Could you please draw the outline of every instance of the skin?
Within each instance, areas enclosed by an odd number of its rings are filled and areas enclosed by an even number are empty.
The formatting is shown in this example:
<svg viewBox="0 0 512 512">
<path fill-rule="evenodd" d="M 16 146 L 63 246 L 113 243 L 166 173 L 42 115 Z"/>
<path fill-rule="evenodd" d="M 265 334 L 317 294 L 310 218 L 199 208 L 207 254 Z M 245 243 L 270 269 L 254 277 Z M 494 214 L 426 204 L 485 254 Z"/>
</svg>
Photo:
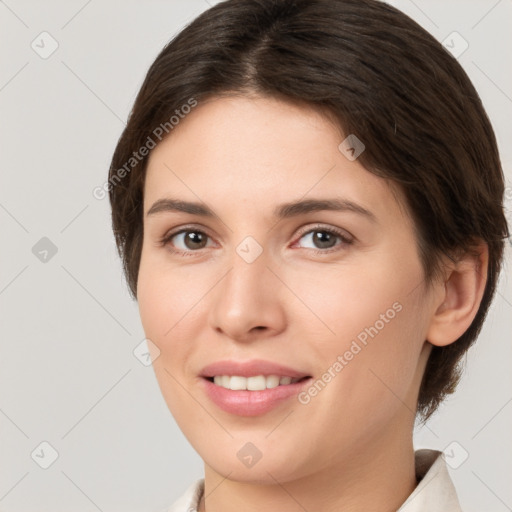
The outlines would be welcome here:
<svg viewBox="0 0 512 512">
<path fill-rule="evenodd" d="M 432 345 L 446 345 L 455 341 L 470 325 L 478 309 L 485 285 L 487 250 L 482 245 L 479 259 L 468 258 L 446 264 L 445 279 L 428 289 L 424 282 L 411 219 L 399 202 L 400 192 L 340 152 L 338 146 L 346 136 L 326 117 L 308 108 L 264 97 L 220 97 L 199 104 L 150 154 L 144 192 L 144 237 L 138 284 L 138 301 L 144 332 L 154 345 L 153 366 L 164 398 L 180 429 L 205 462 L 205 496 L 199 508 L 208 512 L 255 511 L 396 511 L 416 487 L 412 437 L 419 386 Z M 199 373 L 206 364 L 223 359 L 247 360 L 257 358 L 280 362 L 319 379 L 350 347 L 353 340 L 398 301 L 402 308 L 307 405 L 292 397 L 270 412 L 256 417 L 242 417 L 222 411 L 203 393 Z M 299 199 L 328 198 L 344 196 L 375 213 L 376 223 L 354 212 L 319 211 L 277 221 L 271 214 L 276 205 Z M 165 197 L 206 203 L 218 216 L 211 218 L 169 211 L 146 215 L 154 202 Z M 204 245 L 186 245 L 182 234 L 162 246 L 158 240 L 186 225 L 203 233 Z M 354 240 L 349 246 L 332 234 L 329 247 L 315 244 L 310 231 L 336 227 Z M 264 250 L 261 255 L 249 264 L 235 250 L 246 236 L 252 236 Z M 250 441 L 263 455 L 250 469 L 237 458 L 237 452 Z M 187 256 L 173 253 L 172 248 L 190 252 Z"/>
</svg>

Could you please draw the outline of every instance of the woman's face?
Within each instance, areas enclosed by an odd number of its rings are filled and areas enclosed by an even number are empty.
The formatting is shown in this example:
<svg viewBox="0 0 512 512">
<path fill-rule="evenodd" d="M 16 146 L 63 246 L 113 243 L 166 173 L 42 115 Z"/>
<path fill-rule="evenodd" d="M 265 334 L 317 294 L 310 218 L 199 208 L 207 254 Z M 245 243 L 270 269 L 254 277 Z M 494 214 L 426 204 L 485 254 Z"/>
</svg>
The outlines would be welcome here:
<svg viewBox="0 0 512 512">
<path fill-rule="evenodd" d="M 345 467 L 349 460 L 371 458 L 376 451 L 411 438 L 417 394 L 430 346 L 424 342 L 433 308 L 432 296 L 425 291 L 412 222 L 385 181 L 365 170 L 349 152 L 338 149 L 344 138 L 328 120 L 315 111 L 266 98 L 220 97 L 196 106 L 150 154 L 144 193 L 144 237 L 138 284 L 138 300 L 143 327 L 154 358 L 153 365 L 162 393 L 181 430 L 209 467 L 230 479 L 266 483 L 283 482 Z M 227 375 L 219 381 L 229 387 L 253 387 L 257 390 L 229 390 L 204 378 Z M 271 388 L 283 377 L 310 377 L 297 383 Z M 197 209 L 173 208 L 169 200 L 196 203 Z M 338 202 L 339 209 L 315 205 L 314 201 Z M 216 362 L 226 362 L 227 367 L 206 368 Z M 229 363 L 254 363 L 243 367 L 229 367 Z M 268 378 L 251 379 L 229 378 L 260 375 Z M 214 212 L 206 216 L 198 207 Z"/>
</svg>

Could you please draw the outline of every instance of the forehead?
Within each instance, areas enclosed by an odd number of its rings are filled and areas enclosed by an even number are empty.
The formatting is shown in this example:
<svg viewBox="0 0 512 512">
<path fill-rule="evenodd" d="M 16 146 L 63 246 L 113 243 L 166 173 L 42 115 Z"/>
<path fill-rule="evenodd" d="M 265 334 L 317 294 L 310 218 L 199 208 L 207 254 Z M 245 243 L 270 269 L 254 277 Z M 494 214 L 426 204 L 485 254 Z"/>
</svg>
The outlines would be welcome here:
<svg viewBox="0 0 512 512">
<path fill-rule="evenodd" d="M 265 97 L 219 97 L 199 104 L 175 126 L 170 134 L 151 151 L 147 167 L 144 203 L 146 212 L 154 201 L 168 195 L 192 201 L 208 201 L 226 207 L 237 204 L 257 207 L 259 211 L 273 208 L 275 204 L 310 196 L 340 195 L 367 206 L 378 215 L 402 214 L 396 199 L 400 197 L 398 189 L 392 191 L 387 181 L 369 172 L 356 160 L 350 161 L 338 147 L 346 137 L 332 119 L 312 108 Z"/>
</svg>

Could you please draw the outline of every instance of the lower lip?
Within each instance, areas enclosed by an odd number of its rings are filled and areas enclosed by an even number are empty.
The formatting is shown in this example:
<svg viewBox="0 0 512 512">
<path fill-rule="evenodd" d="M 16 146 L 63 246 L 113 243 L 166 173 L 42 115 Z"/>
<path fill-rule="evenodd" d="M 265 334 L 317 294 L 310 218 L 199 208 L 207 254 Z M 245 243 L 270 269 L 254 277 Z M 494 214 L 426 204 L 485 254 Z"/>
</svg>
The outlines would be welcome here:
<svg viewBox="0 0 512 512">
<path fill-rule="evenodd" d="M 264 414 L 270 411 L 286 400 L 297 395 L 306 386 L 310 383 L 311 377 L 302 381 L 287 385 L 282 385 L 272 388 L 259 391 L 237 390 L 230 390 L 217 385 L 205 378 L 202 378 L 206 393 L 213 402 L 220 408 L 226 412 L 241 416 L 255 416 Z"/>
</svg>

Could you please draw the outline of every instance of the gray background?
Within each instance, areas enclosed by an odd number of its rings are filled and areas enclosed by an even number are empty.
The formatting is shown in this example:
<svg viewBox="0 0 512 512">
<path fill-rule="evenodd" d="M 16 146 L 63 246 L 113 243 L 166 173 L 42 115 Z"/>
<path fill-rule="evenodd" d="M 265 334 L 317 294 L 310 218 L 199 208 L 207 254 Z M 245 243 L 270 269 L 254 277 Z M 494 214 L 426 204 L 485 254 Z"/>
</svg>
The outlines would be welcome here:
<svg viewBox="0 0 512 512">
<path fill-rule="evenodd" d="M 0 188 L 1 252 L 0 279 L 1 337 L 0 380 L 0 510 L 6 512 L 43 511 L 159 511 L 174 501 L 193 480 L 202 476 L 202 462 L 177 427 L 162 398 L 151 366 L 146 366 L 132 353 L 144 338 L 136 304 L 129 299 L 111 232 L 108 199 L 96 200 L 91 191 L 105 182 L 111 155 L 147 69 L 165 43 L 188 22 L 210 6 L 205 0 L 163 1 L 64 0 L 48 2 L 9 0 L 0 3 L 1 56 L 0 85 L 2 171 Z M 512 450 L 511 293 L 510 276 L 511 246 L 507 246 L 506 262 L 497 296 L 478 342 L 467 356 L 467 373 L 458 390 L 425 427 L 415 432 L 416 446 L 444 449 L 465 512 L 512 510 Z M 459 60 L 477 87 L 496 131 L 507 179 L 507 209 L 512 210 L 511 159 L 512 74 L 510 65 L 512 1 L 459 1 L 405 0 L 391 2 L 416 20 L 442 42 L 455 30 L 470 44 Z M 45 59 L 39 55 L 50 50 L 52 42 L 45 30 L 58 42 L 58 49 Z M 40 466 L 51 462 L 52 448 L 59 456 L 46 470 Z"/>
</svg>

